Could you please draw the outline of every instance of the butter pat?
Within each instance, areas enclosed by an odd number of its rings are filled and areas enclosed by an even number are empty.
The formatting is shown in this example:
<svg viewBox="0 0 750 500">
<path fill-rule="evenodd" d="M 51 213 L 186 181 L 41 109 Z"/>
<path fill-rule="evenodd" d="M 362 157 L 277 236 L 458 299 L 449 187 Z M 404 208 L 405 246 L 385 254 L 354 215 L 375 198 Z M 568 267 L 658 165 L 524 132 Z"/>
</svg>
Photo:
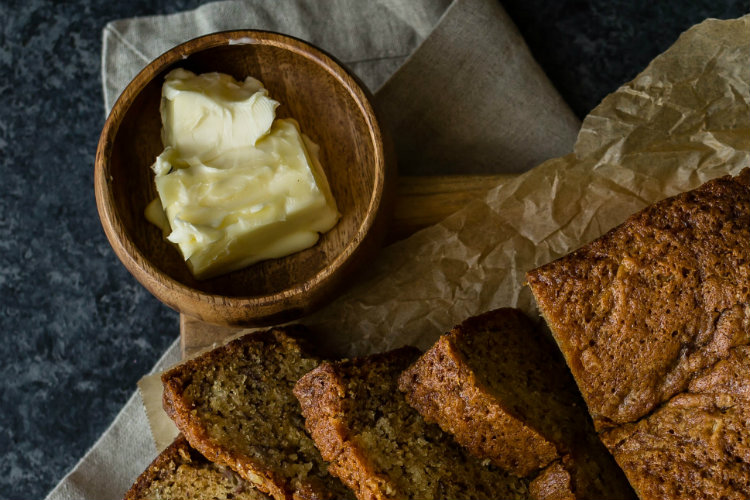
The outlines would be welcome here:
<svg viewBox="0 0 750 500">
<path fill-rule="evenodd" d="M 258 139 L 268 133 L 275 117 L 275 110 L 279 103 L 269 97 L 261 82 L 251 77 L 246 78 L 244 82 L 237 82 L 230 74 L 210 73 L 198 75 L 183 69 L 176 69 L 168 74 L 162 90 L 161 114 L 163 123 L 162 138 L 164 146 L 176 149 L 179 156 L 185 159 L 194 157 L 204 162 L 210 162 L 224 153 L 254 145 Z"/>
<path fill-rule="evenodd" d="M 152 167 L 159 196 L 146 210 L 146 217 L 164 230 L 168 240 L 177 245 L 195 277 L 201 279 L 236 270 L 262 260 L 281 257 L 308 248 L 317 242 L 320 234 L 332 228 L 340 217 L 317 153 L 318 147 L 300 132 L 297 122 L 291 119 L 275 119 L 276 102 L 269 98 L 261 83 L 250 77 L 240 84 L 229 76 L 220 74 L 196 75 L 179 68 L 167 75 L 162 94 L 163 141 L 165 148 Z"/>
</svg>

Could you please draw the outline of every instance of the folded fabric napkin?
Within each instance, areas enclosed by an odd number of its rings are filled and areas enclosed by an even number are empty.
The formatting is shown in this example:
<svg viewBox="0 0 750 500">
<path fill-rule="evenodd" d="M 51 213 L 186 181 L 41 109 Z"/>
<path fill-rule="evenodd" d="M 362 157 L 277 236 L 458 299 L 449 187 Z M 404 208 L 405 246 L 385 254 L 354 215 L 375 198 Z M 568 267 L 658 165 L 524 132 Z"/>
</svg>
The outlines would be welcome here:
<svg viewBox="0 0 750 500">
<path fill-rule="evenodd" d="M 126 85 L 143 67 L 169 48 L 202 34 L 231 29 L 259 29 L 276 31 L 302 38 L 332 54 L 358 76 L 373 92 L 395 142 L 401 174 L 495 173 L 524 171 L 547 159 L 571 152 L 580 124 L 534 60 L 519 33 L 496 0 L 413 0 L 405 3 L 398 0 L 330 0 L 322 3 L 302 0 L 233 0 L 207 4 L 191 12 L 113 21 L 103 30 L 102 82 L 107 113 Z M 120 498 L 157 453 L 139 392 L 134 393 L 110 427 L 66 477 L 48 494 L 48 500 Z M 179 361 L 179 346 L 176 340 L 151 372 L 161 371 Z"/>
</svg>

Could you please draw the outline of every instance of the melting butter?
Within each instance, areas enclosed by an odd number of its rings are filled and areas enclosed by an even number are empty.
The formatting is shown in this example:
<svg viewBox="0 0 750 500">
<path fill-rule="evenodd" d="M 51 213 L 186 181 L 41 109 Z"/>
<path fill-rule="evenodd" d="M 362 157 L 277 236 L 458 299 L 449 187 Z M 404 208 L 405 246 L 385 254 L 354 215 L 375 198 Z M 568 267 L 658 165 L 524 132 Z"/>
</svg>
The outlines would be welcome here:
<svg viewBox="0 0 750 500">
<path fill-rule="evenodd" d="M 318 157 L 318 147 L 301 132 L 294 119 L 275 119 L 276 101 L 270 98 L 260 82 L 250 77 L 240 84 L 230 76 L 217 73 L 196 75 L 181 68 L 168 73 L 162 92 L 163 151 L 152 165 L 158 197 L 146 208 L 146 218 L 163 230 L 168 240 L 177 245 L 195 277 L 204 279 L 242 268 L 262 260 L 281 257 L 308 248 L 317 242 L 320 234 L 330 230 L 340 217 L 328 183 Z"/>
</svg>

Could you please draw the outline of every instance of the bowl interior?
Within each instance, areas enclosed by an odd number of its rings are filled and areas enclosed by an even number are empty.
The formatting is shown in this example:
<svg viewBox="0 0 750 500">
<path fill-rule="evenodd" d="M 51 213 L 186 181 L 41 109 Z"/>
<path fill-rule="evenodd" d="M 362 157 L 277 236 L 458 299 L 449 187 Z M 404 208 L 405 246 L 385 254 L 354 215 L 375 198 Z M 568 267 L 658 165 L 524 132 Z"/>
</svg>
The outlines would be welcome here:
<svg viewBox="0 0 750 500">
<path fill-rule="evenodd" d="M 374 119 L 358 97 L 329 67 L 318 63 L 318 57 L 277 41 L 270 43 L 256 38 L 253 43 L 230 44 L 221 37 L 204 42 L 208 46 L 186 56 L 172 56 L 173 61 L 155 68 L 153 76 L 126 109 L 114 137 L 104 174 L 109 176 L 113 208 L 123 232 L 141 254 L 146 265 L 181 284 L 205 293 L 234 297 L 264 296 L 281 293 L 293 286 L 303 284 L 327 272 L 327 266 L 351 251 L 376 198 L 383 152 L 378 150 L 379 138 L 373 136 Z M 161 90 L 165 75 L 177 66 L 199 73 L 215 71 L 229 74 L 240 80 L 252 75 L 262 81 L 272 97 L 281 103 L 277 111 L 277 117 L 295 117 L 304 133 L 320 146 L 321 160 L 342 218 L 332 230 L 322 236 L 319 242 L 311 248 L 284 258 L 265 261 L 241 270 L 206 280 L 195 280 L 177 249 L 164 239 L 160 230 L 144 219 L 145 206 L 157 196 L 151 166 L 163 148 L 160 135 L 161 119 L 159 112 Z"/>
</svg>

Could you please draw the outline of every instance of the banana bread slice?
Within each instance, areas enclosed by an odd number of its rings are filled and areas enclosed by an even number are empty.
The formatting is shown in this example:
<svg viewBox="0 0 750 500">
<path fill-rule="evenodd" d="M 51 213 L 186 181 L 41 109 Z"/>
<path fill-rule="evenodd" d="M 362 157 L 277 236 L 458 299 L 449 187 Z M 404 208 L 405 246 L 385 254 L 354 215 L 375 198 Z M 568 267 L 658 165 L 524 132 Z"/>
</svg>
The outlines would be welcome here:
<svg viewBox="0 0 750 500">
<path fill-rule="evenodd" d="M 269 500 L 268 496 L 258 490 L 250 483 L 244 480 L 228 467 L 217 465 L 209 461 L 190 446 L 184 436 L 179 435 L 174 442 L 161 453 L 139 477 L 125 496 L 124 500 L 163 500 L 188 499 L 203 500 L 207 499 L 222 500 Z"/>
<path fill-rule="evenodd" d="M 260 489 L 277 499 L 294 498 L 345 498 L 353 496 L 339 481 L 328 473 L 327 466 L 305 429 L 299 405 L 292 391 L 297 379 L 320 364 L 319 358 L 308 353 L 302 345 L 307 332 L 301 325 L 249 334 L 182 364 L 162 375 L 164 390 L 164 408 L 193 447 L 213 462 L 229 466 Z"/>
<path fill-rule="evenodd" d="M 442 429 L 450 433 L 476 457 L 490 460 L 499 467 L 520 476 L 534 476 L 544 467 L 556 463 L 542 475 L 558 485 L 561 477 L 569 485 L 559 491 L 567 491 L 572 499 L 635 498 L 623 474 L 598 438 L 570 374 L 554 343 L 518 309 L 502 308 L 468 319 L 440 338 L 433 347 L 401 374 L 398 388 L 405 393 L 406 401 L 428 421 L 438 423 Z"/>
<path fill-rule="evenodd" d="M 612 452 L 642 499 L 672 499 L 707 498 L 737 500 L 750 498 L 750 347 L 742 346 L 733 349 L 728 357 L 691 381 L 688 391 L 676 396 L 649 416 L 634 424 L 627 424 L 603 433 L 602 438 Z"/>
<path fill-rule="evenodd" d="M 562 432 L 547 409 L 576 401 L 565 383 L 569 377 L 565 368 L 551 354 L 553 350 L 544 347 L 531 322 L 519 311 L 512 309 L 500 309 L 467 320 L 440 339 L 399 377 L 399 389 L 404 392 L 408 403 L 420 412 L 427 421 L 436 422 L 479 458 L 489 458 L 500 467 L 522 477 L 537 472 L 567 451 Z M 548 377 L 545 368 L 557 376 Z"/>
<path fill-rule="evenodd" d="M 490 464 L 485 465 L 468 453 L 436 425 L 426 423 L 416 410 L 410 407 L 397 387 L 398 375 L 421 354 L 414 348 L 402 348 L 397 350 L 362 358 L 323 364 L 300 379 L 295 388 L 308 428 L 324 458 L 330 462 L 329 470 L 354 491 L 360 500 L 381 499 L 498 499 L 528 498 L 528 480 L 515 477 Z"/>
<path fill-rule="evenodd" d="M 529 272 L 526 280 L 574 376 L 598 430 L 636 421 L 687 388 L 694 375 L 726 357 L 733 346 L 750 344 L 750 169 L 744 169 L 737 177 L 727 176 L 712 180 L 693 190 L 658 202 L 633 215 L 624 223 L 598 239 L 568 255 Z"/>
</svg>

